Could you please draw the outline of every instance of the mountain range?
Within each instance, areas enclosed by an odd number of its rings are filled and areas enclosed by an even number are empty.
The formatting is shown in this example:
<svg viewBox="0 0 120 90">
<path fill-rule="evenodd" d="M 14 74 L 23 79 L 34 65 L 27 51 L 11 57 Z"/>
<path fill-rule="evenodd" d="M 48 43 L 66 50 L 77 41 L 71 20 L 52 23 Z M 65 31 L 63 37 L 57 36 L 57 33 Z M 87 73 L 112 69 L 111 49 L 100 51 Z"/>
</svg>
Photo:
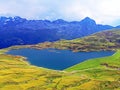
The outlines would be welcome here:
<svg viewBox="0 0 120 90">
<path fill-rule="evenodd" d="M 116 28 L 120 28 L 120 26 L 113 27 L 113 26 L 108 25 L 96 24 L 96 22 L 92 19 L 88 17 L 87 17 L 80 21 L 74 21 L 70 22 L 60 19 L 54 21 L 44 20 L 28 20 L 24 18 L 22 18 L 18 16 L 14 17 L 0 17 L 0 48 L 3 48 L 8 47 L 14 45 L 19 45 L 34 44 L 43 42 L 48 41 L 54 41 L 62 39 L 73 39 L 82 37 L 87 36 L 96 32 L 97 32 L 109 29 Z"/>
</svg>

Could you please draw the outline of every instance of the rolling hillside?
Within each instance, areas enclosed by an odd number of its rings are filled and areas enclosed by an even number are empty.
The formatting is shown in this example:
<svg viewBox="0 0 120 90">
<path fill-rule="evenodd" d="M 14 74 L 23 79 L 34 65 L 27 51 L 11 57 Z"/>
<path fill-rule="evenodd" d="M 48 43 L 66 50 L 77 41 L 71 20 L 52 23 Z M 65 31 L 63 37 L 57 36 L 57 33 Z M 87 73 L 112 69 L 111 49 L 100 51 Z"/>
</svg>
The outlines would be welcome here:
<svg viewBox="0 0 120 90">
<path fill-rule="evenodd" d="M 110 30 L 97 33 L 91 35 L 86 37 L 74 39 L 72 40 L 61 40 L 54 42 L 46 42 L 33 45 L 29 45 L 23 46 L 25 45 L 18 47 L 20 46 L 16 46 L 16 48 L 20 48 L 24 47 L 24 48 L 26 47 L 39 49 L 48 48 L 64 49 L 68 49 L 74 51 L 74 52 L 83 51 L 95 51 L 106 50 L 110 50 L 114 51 L 120 48 L 120 29 L 113 29 L 115 30 Z"/>
</svg>

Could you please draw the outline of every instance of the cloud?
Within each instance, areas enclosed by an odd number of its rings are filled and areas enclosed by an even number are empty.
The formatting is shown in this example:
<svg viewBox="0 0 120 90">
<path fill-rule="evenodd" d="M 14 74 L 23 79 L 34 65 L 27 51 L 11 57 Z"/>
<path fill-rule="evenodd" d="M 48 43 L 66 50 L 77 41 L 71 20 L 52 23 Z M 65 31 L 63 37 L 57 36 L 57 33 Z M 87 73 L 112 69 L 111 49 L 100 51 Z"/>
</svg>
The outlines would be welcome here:
<svg viewBox="0 0 120 90">
<path fill-rule="evenodd" d="M 9 16 L 19 16 L 24 17 L 30 19 L 48 19 L 52 20 L 59 19 L 59 18 L 64 19 L 70 21 L 76 20 L 78 21 L 88 16 L 96 20 L 97 22 L 98 23 L 114 25 L 118 25 L 119 24 L 120 10 L 120 5 L 119 7 L 120 0 L 63 0 L 65 1 L 59 0 L 1 0 L 0 3 L 0 15 Z"/>
</svg>

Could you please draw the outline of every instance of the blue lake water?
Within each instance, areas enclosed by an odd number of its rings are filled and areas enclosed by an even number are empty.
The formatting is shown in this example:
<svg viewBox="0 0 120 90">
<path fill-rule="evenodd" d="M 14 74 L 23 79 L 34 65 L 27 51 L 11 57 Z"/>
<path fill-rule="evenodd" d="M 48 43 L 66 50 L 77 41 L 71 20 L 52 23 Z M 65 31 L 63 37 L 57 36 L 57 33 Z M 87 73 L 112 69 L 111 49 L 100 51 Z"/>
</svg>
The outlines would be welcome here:
<svg viewBox="0 0 120 90">
<path fill-rule="evenodd" d="M 16 55 L 20 55 L 26 57 L 27 57 L 28 62 L 29 62 L 33 65 L 35 65 L 41 67 L 50 68 L 48 69 L 62 70 L 69 67 L 84 61 L 88 59 L 102 57 L 109 56 L 115 53 L 111 51 L 102 51 L 96 52 L 98 51 L 92 52 L 73 52 L 69 50 L 64 50 L 48 49 L 43 49 L 41 50 L 26 48 L 23 49 L 13 50 L 8 51 L 7 54 Z"/>
</svg>

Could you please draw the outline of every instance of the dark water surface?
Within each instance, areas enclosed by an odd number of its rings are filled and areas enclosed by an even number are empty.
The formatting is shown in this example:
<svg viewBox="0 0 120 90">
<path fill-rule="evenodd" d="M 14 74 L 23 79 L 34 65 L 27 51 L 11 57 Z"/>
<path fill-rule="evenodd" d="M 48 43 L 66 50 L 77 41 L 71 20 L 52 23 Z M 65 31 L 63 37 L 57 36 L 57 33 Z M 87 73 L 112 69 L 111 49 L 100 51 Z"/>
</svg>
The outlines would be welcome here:
<svg viewBox="0 0 120 90">
<path fill-rule="evenodd" d="M 48 49 L 39 50 L 35 49 L 25 48 L 24 49 L 12 50 L 8 51 L 7 54 L 16 55 L 20 55 L 28 58 L 26 59 L 33 65 L 34 65 L 47 68 L 52 69 L 58 70 L 62 70 L 69 67 L 81 62 L 87 60 L 87 59 L 96 58 L 100 57 L 109 56 L 115 53 L 111 51 L 102 51 L 96 52 L 98 51 L 92 52 L 73 52 L 69 50 L 64 50 Z"/>
</svg>

